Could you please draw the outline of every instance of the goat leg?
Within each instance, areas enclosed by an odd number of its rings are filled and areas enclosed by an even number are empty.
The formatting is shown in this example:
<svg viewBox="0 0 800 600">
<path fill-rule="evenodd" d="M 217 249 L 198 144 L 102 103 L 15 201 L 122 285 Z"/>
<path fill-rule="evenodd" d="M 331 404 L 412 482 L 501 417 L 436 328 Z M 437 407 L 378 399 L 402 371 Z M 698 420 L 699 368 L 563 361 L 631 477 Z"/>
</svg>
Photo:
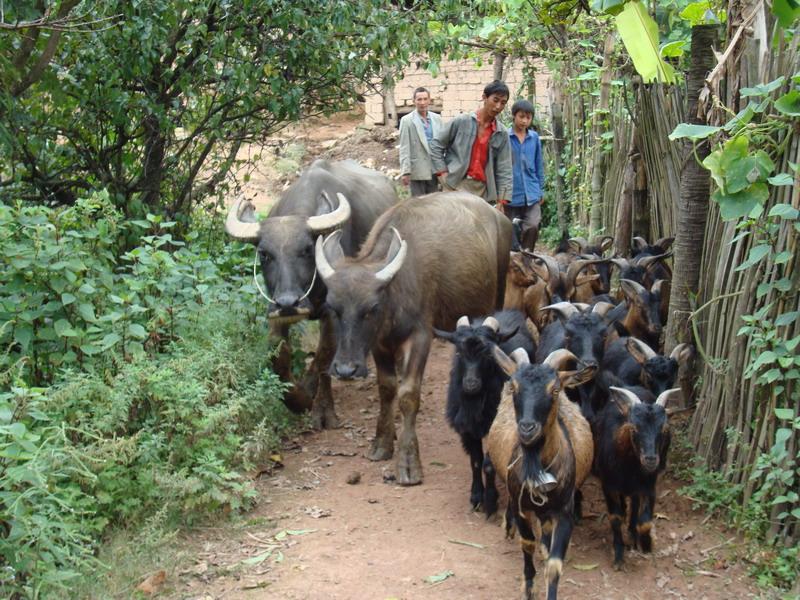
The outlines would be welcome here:
<svg viewBox="0 0 800 600">
<path fill-rule="evenodd" d="M 474 436 L 468 433 L 461 433 L 462 444 L 470 458 L 470 463 L 472 474 L 472 482 L 470 498 L 471 505 L 474 510 L 478 510 L 482 503 L 484 495 L 484 488 L 482 476 L 483 454 L 481 439 Z"/>
<path fill-rule="evenodd" d="M 483 503 L 485 513 L 487 519 L 497 511 L 498 494 L 496 486 L 496 470 L 487 452 L 483 460 L 483 471 L 485 478 L 485 483 Z M 508 531 L 508 524 L 506 524 L 506 531 Z"/>
<path fill-rule="evenodd" d="M 625 500 L 623 495 L 613 492 L 604 487 L 603 490 L 609 514 L 609 518 L 612 530 L 614 549 L 614 570 L 620 570 L 622 566 L 624 555 L 624 545 L 622 531 L 622 524 L 624 520 L 625 510 Z"/>
<path fill-rule="evenodd" d="M 630 544 L 632 548 L 636 549 L 640 548 L 638 529 L 640 505 L 640 499 L 638 494 L 635 493 L 630 496 L 630 509 L 628 529 L 630 540 Z"/>
<path fill-rule="evenodd" d="M 555 526 L 552 532 L 552 539 L 549 546 L 550 550 L 545 569 L 547 581 L 547 600 L 557 600 L 557 590 L 572 531 L 574 526 L 571 514 L 573 507 L 567 507 L 563 514 L 559 515 L 555 521 Z"/>
<path fill-rule="evenodd" d="M 651 491 L 643 498 L 642 507 L 642 511 L 637 528 L 640 546 L 643 552 L 648 553 L 652 551 L 652 521 L 655 503 L 655 494 Z"/>
<path fill-rule="evenodd" d="M 530 523 L 523 515 L 516 519 L 520 537 L 520 542 L 523 553 L 523 567 L 524 575 L 523 594 L 522 596 L 523 600 L 533 600 L 533 582 L 536 572 L 533 561 L 536 543 L 535 536 Z"/>
</svg>

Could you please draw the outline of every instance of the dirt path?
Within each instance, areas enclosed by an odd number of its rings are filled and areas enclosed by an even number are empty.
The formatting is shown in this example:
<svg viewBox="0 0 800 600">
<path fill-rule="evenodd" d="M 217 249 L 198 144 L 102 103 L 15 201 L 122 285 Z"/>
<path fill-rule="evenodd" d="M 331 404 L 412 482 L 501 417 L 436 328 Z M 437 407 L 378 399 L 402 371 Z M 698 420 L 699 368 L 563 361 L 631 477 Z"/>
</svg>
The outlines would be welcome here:
<svg viewBox="0 0 800 600">
<path fill-rule="evenodd" d="M 468 509 L 469 464 L 456 435 L 447 426 L 443 416 L 451 349 L 437 340 L 433 346 L 423 387 L 423 402 L 417 426 L 426 480 L 419 487 L 403 488 L 383 479 L 392 469 L 392 463 L 372 463 L 363 456 L 373 435 L 378 406 L 374 374 L 363 382 L 335 383 L 334 392 L 343 429 L 305 434 L 284 449 L 284 468 L 258 481 L 260 504 L 250 515 L 247 526 L 204 529 L 186 541 L 196 554 L 191 565 L 171 578 L 171 598 L 224 599 L 280 598 L 289 600 L 394 599 L 482 600 L 519 597 L 523 563 L 517 540 L 506 540 L 498 522 Z M 649 556 L 627 552 L 627 572 L 615 572 L 611 567 L 610 531 L 597 481 L 590 479 L 584 489 L 586 519 L 576 527 L 560 586 L 561 598 L 644 599 L 669 597 L 691 599 L 765 598 L 745 575 L 745 567 L 733 559 L 738 539 L 690 508 L 690 502 L 677 493 L 680 484 L 667 477 L 660 486 L 657 512 L 655 553 Z M 355 472 L 360 474 L 360 483 L 348 484 Z M 541 597 L 541 576 L 537 576 L 537 597 Z"/>
</svg>

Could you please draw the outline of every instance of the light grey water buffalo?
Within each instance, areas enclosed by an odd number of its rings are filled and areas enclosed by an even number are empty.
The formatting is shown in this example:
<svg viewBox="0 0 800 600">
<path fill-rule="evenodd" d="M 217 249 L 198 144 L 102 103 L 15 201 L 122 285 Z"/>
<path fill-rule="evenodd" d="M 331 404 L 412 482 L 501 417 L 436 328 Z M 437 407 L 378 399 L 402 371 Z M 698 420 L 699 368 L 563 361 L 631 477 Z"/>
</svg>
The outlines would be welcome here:
<svg viewBox="0 0 800 600">
<path fill-rule="evenodd" d="M 480 198 L 463 192 L 432 194 L 398 203 L 378 219 L 358 255 L 353 258 L 347 257 L 338 232 L 317 240 L 316 251 L 317 268 L 328 289 L 327 302 L 336 331 L 336 353 L 331 370 L 333 375 L 343 379 L 367 376 L 367 353 L 371 351 L 377 368 L 380 402 L 376 436 L 368 456 L 371 460 L 384 460 L 393 456 L 395 432 L 393 402 L 397 396 L 403 419 L 396 466 L 396 477 L 399 484 L 410 485 L 423 481 L 415 425 L 420 399 L 420 388 L 434 329 L 453 331 L 460 316 L 487 315 L 502 307 L 512 232 L 511 222 Z"/>
<path fill-rule="evenodd" d="M 261 292 L 267 298 L 271 333 L 284 340 L 280 352 L 273 364 L 274 371 L 284 380 L 293 384 L 284 397 L 285 404 L 296 413 L 311 408 L 313 425 L 318 428 L 333 428 L 338 426 L 331 390 L 329 368 L 334 349 L 333 330 L 330 317 L 322 309 L 326 292 L 325 283 L 317 276 L 314 259 L 314 243 L 317 236 L 336 230 L 340 233 L 342 251 L 346 255 L 355 255 L 379 215 L 397 201 L 396 191 L 390 181 L 380 173 L 363 167 L 352 161 L 332 162 L 318 160 L 307 168 L 260 222 L 255 219 L 253 206 L 238 199 L 231 208 L 226 221 L 226 230 L 233 238 L 256 245 L 261 272 L 266 289 Z M 291 349 L 288 342 L 289 325 L 304 319 L 320 319 L 320 340 L 314 359 L 302 383 L 293 381 L 291 370 Z"/>
</svg>

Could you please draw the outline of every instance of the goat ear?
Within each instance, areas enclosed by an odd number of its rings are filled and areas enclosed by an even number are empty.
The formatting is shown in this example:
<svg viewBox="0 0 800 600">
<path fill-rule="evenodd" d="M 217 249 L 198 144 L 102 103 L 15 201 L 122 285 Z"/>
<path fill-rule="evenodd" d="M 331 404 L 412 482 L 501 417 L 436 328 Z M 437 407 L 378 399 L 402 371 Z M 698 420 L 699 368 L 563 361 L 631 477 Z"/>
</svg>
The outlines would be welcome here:
<svg viewBox="0 0 800 600">
<path fill-rule="evenodd" d="M 583 274 L 576 277 L 574 287 L 578 287 L 599 279 L 600 278 L 599 274 Z"/>
<path fill-rule="evenodd" d="M 630 355 L 641 365 L 651 358 L 655 357 L 656 353 L 646 344 L 637 338 L 633 337 L 629 337 L 626 341 L 626 348 Z"/>
<path fill-rule="evenodd" d="M 451 343 L 455 343 L 455 336 L 453 332 L 449 332 L 437 329 L 438 328 L 433 328 L 433 333 L 435 337 L 440 339 Z"/>
<path fill-rule="evenodd" d="M 621 279 L 619 284 L 624 295 L 630 302 L 640 304 L 642 303 L 642 294 L 648 294 L 647 290 L 639 283 L 632 280 L 625 279 Z"/>
<path fill-rule="evenodd" d="M 499 332 L 497 335 L 498 339 L 498 343 L 502 343 L 507 341 L 517 334 L 519 330 L 519 326 L 518 326 L 507 332 Z"/>
<path fill-rule="evenodd" d="M 587 366 L 579 370 L 571 371 L 559 371 L 558 376 L 561 382 L 562 388 L 573 388 L 589 381 L 593 379 L 599 368 L 595 365 Z"/>
<path fill-rule="evenodd" d="M 496 345 L 492 347 L 493 356 L 497 364 L 506 375 L 510 377 L 514 375 L 519 365 Z"/>
<path fill-rule="evenodd" d="M 602 253 L 609 249 L 612 245 L 614 241 L 614 236 L 604 236 L 601 238 L 600 247 Z"/>
<path fill-rule="evenodd" d="M 670 248 L 674 241 L 676 237 L 665 237 L 657 240 L 654 245 L 660 247 L 664 253 Z"/>
<path fill-rule="evenodd" d="M 622 413 L 627 417 L 631 408 L 635 405 L 642 402 L 637 395 L 627 389 L 614 386 L 609 387 L 610 395 L 610 399 L 615 402 L 615 403 Z"/>
</svg>

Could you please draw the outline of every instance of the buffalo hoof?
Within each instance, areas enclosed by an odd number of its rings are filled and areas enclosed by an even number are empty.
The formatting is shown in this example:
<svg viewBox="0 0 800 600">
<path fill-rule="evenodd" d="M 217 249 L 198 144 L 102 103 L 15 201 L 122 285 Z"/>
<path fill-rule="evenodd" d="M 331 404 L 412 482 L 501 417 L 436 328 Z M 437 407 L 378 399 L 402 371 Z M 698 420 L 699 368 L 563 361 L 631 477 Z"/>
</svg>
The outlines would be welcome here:
<svg viewBox="0 0 800 600">
<path fill-rule="evenodd" d="M 324 409 L 318 410 L 315 407 L 312 411 L 311 417 L 312 427 L 317 430 L 330 429 L 335 429 L 340 427 L 340 422 L 333 408 L 332 407 Z"/>
<path fill-rule="evenodd" d="M 303 413 L 312 409 L 312 397 L 306 394 L 304 390 L 296 386 L 292 389 L 284 394 L 283 401 L 289 410 L 294 413 L 299 414 Z"/>
<path fill-rule="evenodd" d="M 372 461 L 383 461 L 391 459 L 393 455 L 393 443 L 387 444 L 382 444 L 376 439 L 373 443 L 367 455 L 367 458 Z"/>
<path fill-rule="evenodd" d="M 396 472 L 397 481 L 400 485 L 407 486 L 417 485 L 422 483 L 422 467 L 418 456 L 412 452 L 405 452 L 401 451 L 397 459 Z"/>
</svg>

